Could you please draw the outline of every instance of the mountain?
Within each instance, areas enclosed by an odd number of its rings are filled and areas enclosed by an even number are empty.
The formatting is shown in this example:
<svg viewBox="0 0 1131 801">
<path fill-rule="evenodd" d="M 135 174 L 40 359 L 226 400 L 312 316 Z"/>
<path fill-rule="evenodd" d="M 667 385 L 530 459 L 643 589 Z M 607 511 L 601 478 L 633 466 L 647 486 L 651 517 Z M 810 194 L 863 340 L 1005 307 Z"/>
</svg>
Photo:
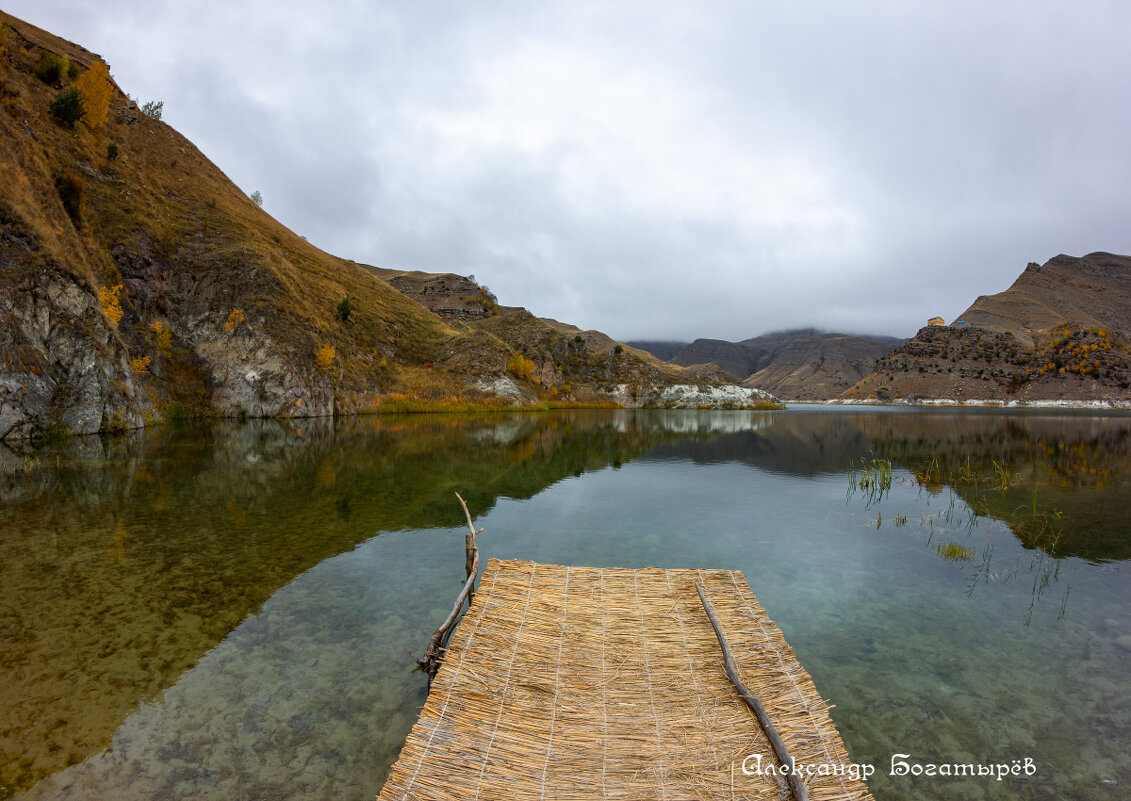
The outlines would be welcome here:
<svg viewBox="0 0 1131 801">
<path fill-rule="evenodd" d="M 378 409 L 389 401 L 423 404 L 528 403 L 556 399 L 571 402 L 608 400 L 619 386 L 632 385 L 643 403 L 659 388 L 686 380 L 681 370 L 617 344 L 599 351 L 585 344 L 601 338 L 563 332 L 544 322 L 536 351 L 515 354 L 532 327 L 525 316 L 500 310 L 492 294 L 469 278 L 368 267 L 321 251 L 272 218 L 154 110 L 140 109 L 113 81 L 101 57 L 0 11 L 0 395 L 0 441 L 39 435 L 125 430 L 158 420 L 189 416 L 324 416 Z"/>
<path fill-rule="evenodd" d="M 922 328 L 914 338 L 876 362 L 874 371 L 843 394 L 844 399 L 865 400 L 984 399 L 1006 401 L 1131 401 L 1131 348 L 1127 345 L 1131 329 L 1131 257 L 1094 252 L 1084 257 L 1058 256 L 1042 265 L 1030 264 L 1009 289 L 996 295 L 981 297 L 952 325 Z"/>
<path fill-rule="evenodd" d="M 747 386 L 762 388 L 777 396 L 797 400 L 823 400 L 835 398 L 870 372 L 878 359 L 903 342 L 900 338 L 875 336 L 859 336 L 840 334 L 816 334 L 785 341 L 775 351 L 769 363 L 745 379 L 742 383 Z"/>
<path fill-rule="evenodd" d="M 895 337 L 851 335 L 821 332 L 812 328 L 772 333 L 737 342 L 699 338 L 679 352 L 671 361 L 683 365 L 711 362 L 742 381 L 743 385 L 761 388 L 777 396 L 797 400 L 821 400 L 836 397 L 868 373 L 877 359 L 904 341 Z"/>
<path fill-rule="evenodd" d="M 1008 331 L 1024 341 L 1032 342 L 1039 333 L 1067 323 L 1131 333 L 1131 257 L 1098 252 L 1079 258 L 1060 254 L 1043 265 L 1030 263 L 1009 289 L 996 295 L 979 297 L 958 319 L 966 324 L 996 331 Z"/>
<path fill-rule="evenodd" d="M 625 344 L 637 349 L 645 351 L 650 353 L 662 360 L 670 362 L 673 358 L 689 344 L 685 342 L 669 341 L 635 340 L 630 341 L 626 341 Z"/>
</svg>

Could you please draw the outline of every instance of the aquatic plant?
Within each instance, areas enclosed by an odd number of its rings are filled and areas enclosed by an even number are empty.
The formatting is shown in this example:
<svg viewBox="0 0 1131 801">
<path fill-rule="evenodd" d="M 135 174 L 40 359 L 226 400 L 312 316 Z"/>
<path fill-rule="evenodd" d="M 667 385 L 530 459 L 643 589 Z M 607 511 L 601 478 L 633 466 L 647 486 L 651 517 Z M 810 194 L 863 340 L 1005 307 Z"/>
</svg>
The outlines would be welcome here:
<svg viewBox="0 0 1131 801">
<path fill-rule="evenodd" d="M 939 544 L 936 550 L 939 555 L 946 559 L 953 561 L 972 561 L 976 553 L 971 548 L 955 543 Z"/>
<path fill-rule="evenodd" d="M 885 494 L 889 493 L 892 485 L 893 469 L 891 459 L 885 459 L 861 457 L 859 467 L 849 465 L 849 483 L 848 498 L 858 491 L 867 498 L 867 506 L 880 501 Z"/>
<path fill-rule="evenodd" d="M 1010 472 L 1007 466 L 996 461 L 992 460 L 993 467 L 1002 495 L 1008 491 L 1010 484 Z"/>
</svg>

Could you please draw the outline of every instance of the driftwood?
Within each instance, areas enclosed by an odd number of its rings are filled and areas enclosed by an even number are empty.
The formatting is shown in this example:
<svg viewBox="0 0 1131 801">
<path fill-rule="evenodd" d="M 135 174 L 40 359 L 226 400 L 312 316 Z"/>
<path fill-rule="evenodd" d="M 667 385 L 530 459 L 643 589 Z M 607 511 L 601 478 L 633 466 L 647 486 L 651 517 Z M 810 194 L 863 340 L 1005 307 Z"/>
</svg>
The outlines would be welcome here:
<svg viewBox="0 0 1131 801">
<path fill-rule="evenodd" d="M 460 503 L 465 515 L 469 531 L 465 538 L 466 562 L 465 564 L 468 578 L 473 577 L 477 571 L 478 550 L 476 540 L 477 533 L 482 533 L 482 529 L 475 530 L 466 502 L 458 492 L 455 494 Z M 469 596 L 469 602 L 474 596 L 474 586 L 472 586 Z"/>
<path fill-rule="evenodd" d="M 793 770 L 794 764 L 788 750 L 759 700 L 747 689 L 738 676 L 729 646 L 707 599 L 704 594 L 702 585 L 697 583 L 696 587 L 703 606 L 715 633 L 724 655 L 726 673 L 744 701 L 754 713 L 769 741 L 775 756 L 783 766 L 789 766 L 788 781 L 795 801 L 808 801 L 808 794 L 797 772 Z"/>
<path fill-rule="evenodd" d="M 479 556 L 475 536 L 483 531 L 474 528 L 466 502 L 459 494 L 455 493 L 465 513 L 470 533 L 466 535 L 466 569 L 467 577 L 462 589 L 458 596 L 451 612 L 442 624 L 434 631 L 424 654 L 417 662 L 421 670 L 428 675 L 430 685 L 438 670 L 444 650 L 465 602 L 470 603 L 470 599 L 474 597 L 474 583 L 478 572 Z"/>
</svg>

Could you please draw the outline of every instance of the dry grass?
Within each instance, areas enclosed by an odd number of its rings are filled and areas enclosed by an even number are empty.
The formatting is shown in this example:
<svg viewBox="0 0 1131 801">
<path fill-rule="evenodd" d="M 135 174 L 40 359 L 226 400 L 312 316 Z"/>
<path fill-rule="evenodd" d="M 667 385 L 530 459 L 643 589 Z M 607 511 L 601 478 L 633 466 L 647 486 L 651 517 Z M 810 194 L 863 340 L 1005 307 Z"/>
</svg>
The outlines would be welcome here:
<svg viewBox="0 0 1131 801">
<path fill-rule="evenodd" d="M 764 763 L 772 763 L 766 737 L 725 673 L 721 649 L 694 587 L 702 583 L 735 657 L 740 678 L 761 700 L 794 759 L 801 765 L 847 765 L 849 758 L 819 694 L 780 633 L 756 601 L 739 572 L 718 570 L 677 570 L 568 567 L 492 560 L 484 573 L 475 601 L 457 630 L 423 710 L 381 792 L 379 799 L 539 799 L 543 798 L 722 799 L 780 799 L 779 786 L 770 776 L 744 776 L 740 764 L 749 754 L 762 754 Z M 812 776 L 804 780 L 812 799 L 870 800 L 865 784 L 843 776 Z"/>
</svg>

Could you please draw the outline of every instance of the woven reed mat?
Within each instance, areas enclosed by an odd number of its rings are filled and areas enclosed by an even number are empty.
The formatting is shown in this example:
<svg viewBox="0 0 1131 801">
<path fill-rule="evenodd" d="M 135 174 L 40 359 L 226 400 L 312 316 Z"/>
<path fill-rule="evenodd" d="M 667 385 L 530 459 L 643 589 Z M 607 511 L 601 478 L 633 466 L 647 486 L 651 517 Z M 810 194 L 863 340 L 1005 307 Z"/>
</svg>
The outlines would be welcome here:
<svg viewBox="0 0 1131 801">
<path fill-rule="evenodd" d="M 761 754 L 763 767 L 773 764 L 769 742 L 724 672 L 723 654 L 695 589 L 700 581 L 732 651 L 742 680 L 762 702 L 796 762 L 801 766 L 848 765 L 849 759 L 826 706 L 809 677 L 738 571 L 588 568 L 490 560 L 473 604 L 457 629 L 422 712 L 378 798 L 385 799 L 524 801 L 533 799 L 788 799 L 785 780 L 770 774 L 746 776 L 741 767 L 756 768 L 752 754 Z M 812 799 L 871 799 L 865 784 L 846 775 L 805 776 L 804 782 Z"/>
</svg>

